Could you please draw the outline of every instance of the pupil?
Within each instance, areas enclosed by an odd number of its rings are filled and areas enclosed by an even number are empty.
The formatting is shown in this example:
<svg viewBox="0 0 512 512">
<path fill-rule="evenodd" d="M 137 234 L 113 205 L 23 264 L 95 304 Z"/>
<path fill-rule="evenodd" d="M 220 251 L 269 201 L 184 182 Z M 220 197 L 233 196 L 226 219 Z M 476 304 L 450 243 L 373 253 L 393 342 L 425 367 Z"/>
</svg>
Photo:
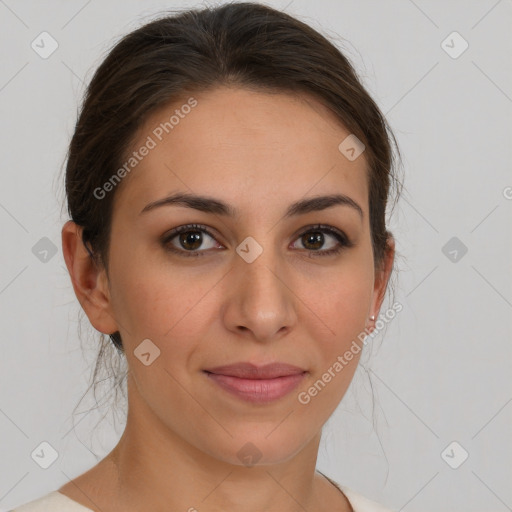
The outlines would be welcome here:
<svg viewBox="0 0 512 512">
<path fill-rule="evenodd" d="M 181 234 L 180 241 L 186 249 L 187 248 L 193 250 L 197 249 L 201 244 L 201 234 L 196 231 L 194 232 L 189 232 Z M 194 242 L 196 243 L 194 246 Z"/>
<path fill-rule="evenodd" d="M 306 245 L 311 243 L 311 244 L 315 246 L 313 247 L 317 249 L 321 247 L 323 242 L 323 234 L 319 232 L 317 232 L 310 234 L 306 235 L 307 242 Z"/>
</svg>

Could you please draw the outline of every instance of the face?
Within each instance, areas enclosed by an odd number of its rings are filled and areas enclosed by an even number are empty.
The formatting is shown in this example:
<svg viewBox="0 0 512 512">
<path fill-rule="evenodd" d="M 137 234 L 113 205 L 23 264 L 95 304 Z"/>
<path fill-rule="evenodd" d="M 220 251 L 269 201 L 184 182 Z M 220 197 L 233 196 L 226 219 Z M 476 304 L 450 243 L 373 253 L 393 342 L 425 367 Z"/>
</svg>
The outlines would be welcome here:
<svg viewBox="0 0 512 512">
<path fill-rule="evenodd" d="M 146 415 L 152 423 L 208 455 L 233 464 L 242 465 L 244 453 L 260 457 L 259 464 L 288 460 L 317 436 L 347 390 L 360 357 L 361 337 L 371 314 L 377 316 L 388 275 L 375 274 L 369 226 L 367 172 L 364 154 L 350 162 L 337 147 L 349 134 L 325 107 L 310 97 L 223 88 L 193 96 L 197 102 L 192 108 L 182 108 L 187 99 L 152 114 L 138 134 L 132 150 L 153 146 L 116 189 L 109 259 L 108 310 L 122 336 L 133 385 L 129 395 L 131 416 Z M 204 371 L 238 363 L 251 363 L 258 366 L 278 362 L 299 368 L 295 373 L 277 369 L 273 375 L 242 375 L 233 370 Z M 202 196 L 217 202 L 171 203 L 147 206 L 175 194 Z M 291 205 L 317 197 L 342 195 L 342 201 L 308 203 L 287 214 Z M 160 127 L 178 108 L 180 120 L 167 132 Z M 352 359 L 343 356 L 350 350 Z"/>
</svg>

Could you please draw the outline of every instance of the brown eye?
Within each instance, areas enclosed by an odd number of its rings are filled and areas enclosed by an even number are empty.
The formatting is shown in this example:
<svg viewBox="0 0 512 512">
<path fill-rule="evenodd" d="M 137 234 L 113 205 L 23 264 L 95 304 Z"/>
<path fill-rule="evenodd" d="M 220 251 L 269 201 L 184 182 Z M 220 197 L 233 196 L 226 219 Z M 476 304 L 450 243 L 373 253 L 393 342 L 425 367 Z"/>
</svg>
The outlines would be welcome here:
<svg viewBox="0 0 512 512">
<path fill-rule="evenodd" d="M 209 238 L 216 242 L 214 237 L 205 227 L 198 225 L 185 225 L 174 229 L 168 234 L 163 237 L 162 244 L 166 250 L 176 253 L 186 257 L 193 256 L 191 257 L 202 256 L 210 249 L 216 247 L 215 243 L 210 243 L 210 246 L 205 248 L 204 245 Z M 205 234 L 207 238 L 205 240 Z"/>
<path fill-rule="evenodd" d="M 300 236 L 301 243 L 306 251 L 310 252 L 310 256 L 314 257 L 319 256 L 326 256 L 340 253 L 345 248 L 351 247 L 355 244 L 350 241 L 344 233 L 334 228 L 327 226 L 319 225 L 310 227 L 307 231 L 303 232 Z M 338 244 L 331 244 L 331 248 L 321 250 L 321 248 L 325 243 L 325 235 L 327 235 L 336 241 Z"/>
<path fill-rule="evenodd" d="M 188 250 L 196 250 L 201 247 L 202 241 L 202 234 L 198 231 L 188 231 L 180 234 L 178 236 L 179 243 L 183 246 L 182 247 Z"/>
<path fill-rule="evenodd" d="M 324 243 L 324 237 L 323 233 L 316 231 L 318 232 L 310 232 L 306 234 L 302 235 L 302 242 L 306 249 L 311 250 L 319 250 Z"/>
</svg>

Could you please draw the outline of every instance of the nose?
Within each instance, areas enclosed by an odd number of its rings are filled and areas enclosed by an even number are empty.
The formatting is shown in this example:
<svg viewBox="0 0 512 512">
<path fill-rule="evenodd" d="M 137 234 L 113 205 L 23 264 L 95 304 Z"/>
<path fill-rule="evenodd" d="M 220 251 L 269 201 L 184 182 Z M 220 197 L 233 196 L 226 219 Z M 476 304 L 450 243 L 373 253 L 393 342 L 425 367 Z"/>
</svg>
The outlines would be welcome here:
<svg viewBox="0 0 512 512">
<path fill-rule="evenodd" d="M 236 255 L 230 275 L 229 289 L 224 307 L 224 322 L 228 329 L 248 338 L 261 342 L 268 342 L 283 337 L 292 330 L 297 320 L 296 308 L 299 301 L 298 297 L 294 294 L 291 275 L 287 272 L 283 263 L 272 249 L 266 249 L 253 261 L 246 260 L 241 256 Z"/>
</svg>

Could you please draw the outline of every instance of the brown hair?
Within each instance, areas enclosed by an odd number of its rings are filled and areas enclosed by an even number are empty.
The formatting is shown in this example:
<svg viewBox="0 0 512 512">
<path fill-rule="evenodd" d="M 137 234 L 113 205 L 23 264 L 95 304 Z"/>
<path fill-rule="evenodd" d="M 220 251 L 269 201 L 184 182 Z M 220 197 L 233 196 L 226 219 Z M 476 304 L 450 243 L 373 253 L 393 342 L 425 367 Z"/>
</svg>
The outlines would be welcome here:
<svg viewBox="0 0 512 512">
<path fill-rule="evenodd" d="M 396 160 L 392 145 L 399 151 L 395 138 L 380 110 L 360 82 L 353 67 L 344 55 L 320 33 L 292 16 L 261 4 L 253 3 L 229 3 L 224 5 L 164 15 L 125 35 L 112 49 L 96 71 L 88 87 L 68 150 L 65 183 L 70 218 L 83 229 L 83 242 L 92 258 L 108 272 L 109 237 L 116 189 L 99 201 L 93 192 L 108 180 L 123 162 L 138 129 L 155 109 L 186 95 L 223 85 L 231 85 L 280 92 L 306 93 L 315 97 L 332 111 L 343 125 L 364 143 L 368 169 L 370 227 L 375 266 L 379 267 L 384 259 L 387 241 L 391 234 L 386 228 L 385 213 L 391 185 L 395 185 L 399 196 L 400 183 L 394 172 Z M 110 337 L 119 352 L 123 350 L 120 335 L 118 331 Z M 109 343 L 103 340 L 94 375 Z"/>
</svg>

